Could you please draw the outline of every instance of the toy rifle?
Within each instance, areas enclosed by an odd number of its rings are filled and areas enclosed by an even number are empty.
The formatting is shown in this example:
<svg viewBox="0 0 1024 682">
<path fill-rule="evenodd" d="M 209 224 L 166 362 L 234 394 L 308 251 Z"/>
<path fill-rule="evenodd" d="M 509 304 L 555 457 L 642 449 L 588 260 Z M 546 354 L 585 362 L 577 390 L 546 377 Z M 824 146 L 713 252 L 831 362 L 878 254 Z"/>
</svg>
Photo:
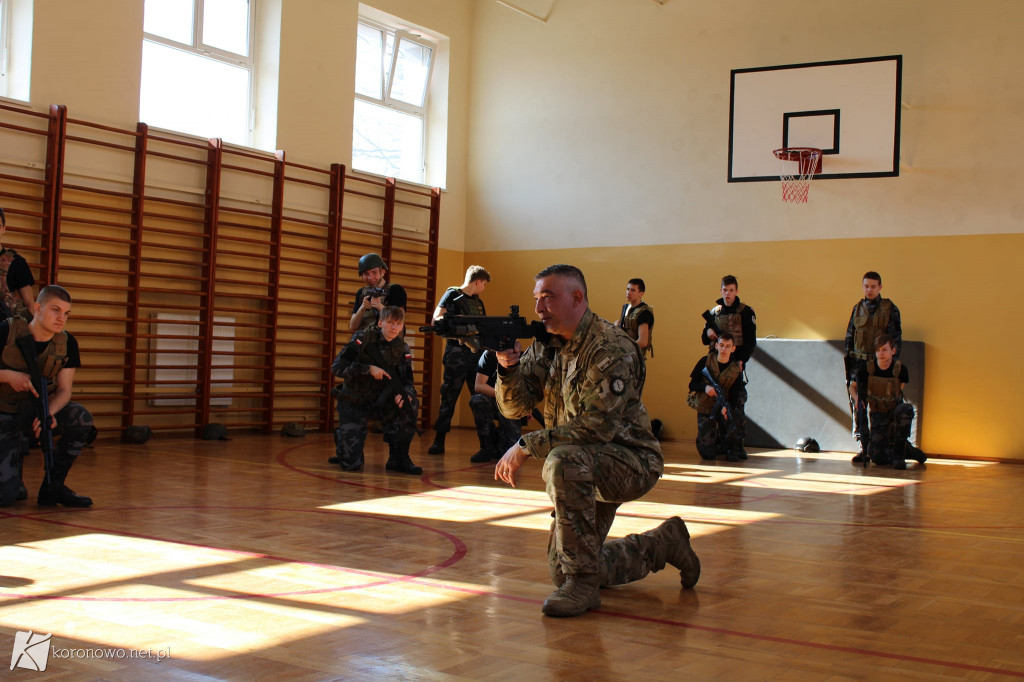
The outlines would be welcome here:
<svg viewBox="0 0 1024 682">
<path fill-rule="evenodd" d="M 52 489 L 52 483 L 51 474 L 54 469 L 54 449 L 52 428 L 51 424 L 52 420 L 49 411 L 47 378 L 43 377 L 39 366 L 34 336 L 29 334 L 16 339 L 16 344 L 25 360 L 32 384 L 39 396 L 34 402 L 33 416 L 38 419 L 40 426 L 39 443 L 43 453 L 45 469 L 45 484 L 48 489 Z"/>
<path fill-rule="evenodd" d="M 717 414 L 721 408 L 725 409 L 730 432 L 738 427 L 733 417 L 726 395 L 720 386 L 712 377 L 707 367 L 702 368 L 702 375 L 714 390 L 716 397 L 716 402 L 711 414 Z"/>
<path fill-rule="evenodd" d="M 550 336 L 540 321 L 527 322 L 519 314 L 519 306 L 512 305 L 508 316 L 447 315 L 436 321 L 430 326 L 419 327 L 420 332 L 436 334 L 445 338 L 467 341 L 481 348 L 498 352 L 513 348 L 516 339 L 537 338 L 544 341 Z"/>
<path fill-rule="evenodd" d="M 379 348 L 372 344 L 365 344 L 358 338 L 354 340 L 359 350 L 363 351 L 374 363 L 389 375 L 389 390 L 384 391 L 378 398 L 377 403 L 378 407 L 384 407 L 389 399 L 393 401 L 395 395 L 400 395 L 403 400 L 402 409 L 408 413 L 411 419 L 411 423 L 416 431 L 417 435 L 422 435 L 422 431 L 417 427 L 417 414 L 410 396 L 399 378 L 397 369 L 392 367 L 387 364 Z"/>
</svg>

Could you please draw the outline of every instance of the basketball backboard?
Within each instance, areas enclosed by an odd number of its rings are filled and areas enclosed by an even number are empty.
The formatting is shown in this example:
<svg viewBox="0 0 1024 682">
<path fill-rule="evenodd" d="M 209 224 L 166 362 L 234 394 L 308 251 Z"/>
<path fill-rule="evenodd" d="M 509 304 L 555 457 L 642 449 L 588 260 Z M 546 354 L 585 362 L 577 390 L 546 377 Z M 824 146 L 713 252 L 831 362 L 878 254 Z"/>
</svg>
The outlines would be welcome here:
<svg viewBox="0 0 1024 682">
<path fill-rule="evenodd" d="M 833 178 L 888 177 L 899 175 L 899 156 L 902 56 L 892 56 L 731 70 L 728 182 L 779 181 L 779 169 L 772 150 L 784 147 L 815 147 L 823 150 L 822 171 L 814 179 Z"/>
</svg>

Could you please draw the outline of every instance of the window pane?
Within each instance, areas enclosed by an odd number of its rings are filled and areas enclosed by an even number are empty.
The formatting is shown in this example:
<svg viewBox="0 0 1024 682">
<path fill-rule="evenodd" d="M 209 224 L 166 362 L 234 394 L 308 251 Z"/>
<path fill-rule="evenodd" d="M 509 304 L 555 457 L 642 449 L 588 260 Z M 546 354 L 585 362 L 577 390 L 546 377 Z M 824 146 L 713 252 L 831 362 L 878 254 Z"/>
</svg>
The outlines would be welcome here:
<svg viewBox="0 0 1024 682">
<path fill-rule="evenodd" d="M 398 57 L 396 61 L 394 78 L 391 88 L 390 98 L 419 107 L 423 106 L 426 93 L 427 81 L 432 50 L 428 47 L 412 42 L 406 39 L 400 39 L 398 46 Z"/>
<path fill-rule="evenodd" d="M 356 89 L 358 94 L 377 99 L 382 99 L 382 52 L 383 32 L 367 25 L 359 24 L 357 34 Z"/>
<path fill-rule="evenodd" d="M 215 61 L 149 41 L 143 41 L 143 54 L 140 111 L 140 120 L 154 126 L 206 137 L 219 137 L 228 142 L 243 145 L 247 143 L 249 100 L 249 70 Z"/>
<path fill-rule="evenodd" d="M 144 31 L 148 33 L 189 45 L 193 44 L 193 0 L 145 0 L 144 15 Z"/>
<path fill-rule="evenodd" d="M 203 41 L 206 45 L 244 56 L 249 56 L 249 0 L 204 0 Z"/>
<path fill-rule="evenodd" d="M 417 182 L 423 182 L 422 158 L 423 140 L 423 124 L 419 117 L 399 112 L 356 99 L 354 108 L 353 168 L 386 176 Z"/>
</svg>

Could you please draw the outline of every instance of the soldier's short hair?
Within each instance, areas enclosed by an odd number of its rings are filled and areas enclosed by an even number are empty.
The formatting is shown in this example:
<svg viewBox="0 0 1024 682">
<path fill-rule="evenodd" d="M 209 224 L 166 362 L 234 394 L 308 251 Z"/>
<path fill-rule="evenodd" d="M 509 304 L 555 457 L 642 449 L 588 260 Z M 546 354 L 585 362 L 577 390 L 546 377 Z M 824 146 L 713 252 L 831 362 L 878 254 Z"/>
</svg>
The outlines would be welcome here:
<svg viewBox="0 0 1024 682">
<path fill-rule="evenodd" d="M 645 284 L 643 279 L 639 278 L 634 278 L 629 280 L 628 281 L 628 285 L 633 285 L 637 286 L 638 290 L 641 292 L 645 292 Z"/>
<path fill-rule="evenodd" d="M 863 279 L 869 279 L 877 281 L 881 286 L 882 280 L 881 276 L 878 272 L 874 271 L 869 271 L 864 274 Z"/>
<path fill-rule="evenodd" d="M 68 291 L 59 285 L 53 284 L 42 287 L 37 295 L 36 302 L 41 305 L 43 305 L 52 298 L 57 298 L 67 303 L 72 303 L 71 297 Z"/>
<path fill-rule="evenodd" d="M 721 286 L 724 287 L 730 285 L 734 285 L 738 288 L 738 281 L 736 277 L 732 275 L 727 275 L 722 278 L 721 282 Z"/>
<path fill-rule="evenodd" d="M 876 350 L 886 345 L 888 345 L 894 349 L 895 349 L 895 342 L 892 336 L 888 334 L 880 334 L 875 340 L 873 346 L 873 350 Z"/>
<path fill-rule="evenodd" d="M 471 282 L 482 280 L 489 282 L 491 281 L 491 277 L 488 271 L 483 266 L 477 265 L 470 265 L 466 272 L 466 281 Z"/>
<path fill-rule="evenodd" d="M 724 340 L 731 341 L 736 346 L 735 335 L 731 331 L 725 330 L 720 333 L 718 337 L 718 341 L 722 341 Z"/>
<path fill-rule="evenodd" d="M 558 276 L 576 280 L 582 291 L 584 296 L 584 300 L 588 300 L 588 293 L 585 278 L 581 270 L 575 266 L 564 264 L 555 264 L 544 269 L 535 276 L 535 281 L 550 276 Z"/>
<path fill-rule="evenodd" d="M 381 309 L 380 316 L 380 320 L 401 321 L 405 321 L 405 312 L 400 306 L 387 306 Z"/>
</svg>

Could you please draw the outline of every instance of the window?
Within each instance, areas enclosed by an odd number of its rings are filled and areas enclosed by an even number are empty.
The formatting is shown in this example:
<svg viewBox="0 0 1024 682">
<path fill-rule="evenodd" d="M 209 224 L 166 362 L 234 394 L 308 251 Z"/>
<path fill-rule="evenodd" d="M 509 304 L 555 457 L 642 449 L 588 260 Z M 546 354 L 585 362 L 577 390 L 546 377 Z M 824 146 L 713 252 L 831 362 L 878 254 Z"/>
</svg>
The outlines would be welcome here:
<svg viewBox="0 0 1024 682">
<path fill-rule="evenodd" d="M 28 102 L 30 89 L 33 23 L 33 0 L 0 0 L 0 96 L 16 99 Z"/>
<path fill-rule="evenodd" d="M 436 45 L 424 36 L 389 28 L 363 19 L 358 22 L 352 168 L 418 183 L 425 183 L 426 167 L 427 98 L 436 49 Z"/>
<path fill-rule="evenodd" d="M 145 0 L 144 32 L 140 108 L 140 120 L 154 126 L 207 137 L 218 137 L 235 144 L 252 146 L 254 111 L 253 105 L 255 0 Z"/>
</svg>

